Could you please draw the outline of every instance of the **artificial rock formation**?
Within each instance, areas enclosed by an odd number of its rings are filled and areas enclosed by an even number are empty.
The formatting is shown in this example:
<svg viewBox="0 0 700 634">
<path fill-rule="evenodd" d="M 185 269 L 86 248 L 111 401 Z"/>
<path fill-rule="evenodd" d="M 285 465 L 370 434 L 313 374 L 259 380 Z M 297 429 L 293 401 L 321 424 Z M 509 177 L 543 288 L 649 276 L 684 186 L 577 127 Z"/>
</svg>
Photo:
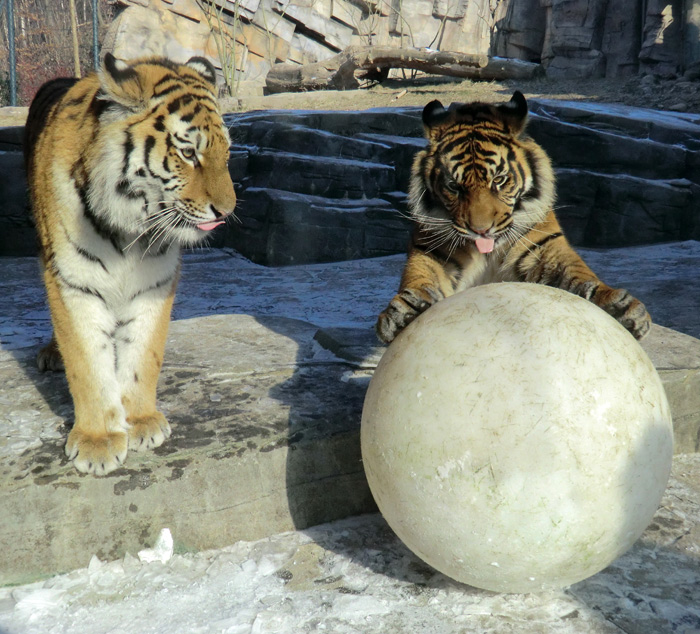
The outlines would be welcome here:
<svg viewBox="0 0 700 634">
<path fill-rule="evenodd" d="M 370 46 L 421 49 L 479 56 L 500 57 L 542 63 L 551 78 L 626 77 L 640 72 L 669 76 L 676 75 L 700 58 L 699 30 L 700 0 L 615 0 L 372 0 L 157 0 L 117 0 L 124 9 L 112 25 L 105 47 L 124 59 L 152 52 L 183 59 L 192 54 L 205 54 L 218 66 L 232 93 L 239 80 L 263 80 L 274 64 L 308 65 L 322 62 L 349 48 Z"/>
</svg>

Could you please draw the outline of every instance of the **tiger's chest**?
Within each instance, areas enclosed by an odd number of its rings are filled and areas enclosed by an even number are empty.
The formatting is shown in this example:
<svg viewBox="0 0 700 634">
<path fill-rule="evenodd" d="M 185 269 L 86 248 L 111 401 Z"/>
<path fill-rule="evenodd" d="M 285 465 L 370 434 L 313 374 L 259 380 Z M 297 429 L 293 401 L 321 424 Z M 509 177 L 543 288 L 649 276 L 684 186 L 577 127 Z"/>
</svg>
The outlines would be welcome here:
<svg viewBox="0 0 700 634">
<path fill-rule="evenodd" d="M 93 242 L 87 247 L 73 244 L 55 259 L 61 276 L 69 287 L 93 297 L 113 314 L 117 316 L 123 311 L 145 306 L 151 301 L 159 302 L 171 293 L 178 273 L 179 263 L 179 249 L 173 246 L 165 253 L 157 255 L 144 255 L 140 249 L 123 253 L 114 249 L 111 244 L 100 249 Z"/>
<path fill-rule="evenodd" d="M 508 267 L 504 267 L 504 261 L 507 254 L 499 251 L 485 255 L 479 253 L 474 249 L 469 249 L 462 252 L 456 252 L 446 266 L 446 271 L 453 281 L 455 293 L 475 286 L 506 281 L 516 281 L 515 275 Z"/>
</svg>

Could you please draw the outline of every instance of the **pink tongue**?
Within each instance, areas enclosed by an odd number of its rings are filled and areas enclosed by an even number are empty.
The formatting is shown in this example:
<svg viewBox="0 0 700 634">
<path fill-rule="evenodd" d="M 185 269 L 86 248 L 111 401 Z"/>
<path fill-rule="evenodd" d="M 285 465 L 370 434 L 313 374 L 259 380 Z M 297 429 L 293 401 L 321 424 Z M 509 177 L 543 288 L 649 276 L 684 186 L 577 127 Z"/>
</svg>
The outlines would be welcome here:
<svg viewBox="0 0 700 634">
<path fill-rule="evenodd" d="M 224 223 L 224 221 L 218 220 L 214 221 L 205 223 L 203 223 L 196 226 L 201 230 L 205 231 L 209 231 Z"/>
<path fill-rule="evenodd" d="M 494 245 L 494 238 L 489 238 L 480 237 L 475 240 L 476 246 L 479 252 L 484 254 L 492 252 Z"/>
</svg>

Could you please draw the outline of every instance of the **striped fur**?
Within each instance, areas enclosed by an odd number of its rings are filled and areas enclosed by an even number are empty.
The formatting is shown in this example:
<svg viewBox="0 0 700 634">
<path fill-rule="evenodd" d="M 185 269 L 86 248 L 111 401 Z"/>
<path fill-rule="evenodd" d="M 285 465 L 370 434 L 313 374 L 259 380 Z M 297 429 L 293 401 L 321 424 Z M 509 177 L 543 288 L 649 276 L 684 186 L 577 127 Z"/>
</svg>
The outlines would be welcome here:
<svg viewBox="0 0 700 634">
<path fill-rule="evenodd" d="M 637 338 L 643 337 L 650 328 L 651 320 L 643 304 L 623 289 L 614 289 L 602 283 L 567 242 L 553 210 L 555 195 L 555 177 L 550 161 L 543 149 L 525 134 L 527 104 L 523 94 L 516 92 L 510 102 L 498 106 L 480 103 L 453 104 L 447 110 L 437 100 L 428 104 L 422 114 L 429 146 L 415 156 L 409 194 L 409 203 L 415 227 L 398 293 L 378 318 L 376 329 L 380 339 L 387 344 L 420 313 L 437 301 L 466 288 L 490 282 L 509 281 L 540 283 L 564 289 L 592 301 L 617 319 Z"/>
<path fill-rule="evenodd" d="M 181 245 L 195 245 L 234 211 L 236 199 L 228 168 L 229 138 L 216 102 L 214 69 L 205 59 L 193 58 L 184 65 L 155 57 L 125 63 L 108 54 L 99 72 L 80 79 L 56 79 L 42 86 L 32 103 L 25 131 L 25 158 L 33 212 L 39 237 L 44 278 L 55 332 L 50 344 L 38 354 L 40 370 L 65 368 L 75 410 L 75 422 L 66 442 L 66 453 L 80 471 L 104 475 L 123 463 L 129 447 L 138 450 L 159 446 L 170 434 L 169 423 L 156 408 L 156 389 L 179 270 Z"/>
</svg>

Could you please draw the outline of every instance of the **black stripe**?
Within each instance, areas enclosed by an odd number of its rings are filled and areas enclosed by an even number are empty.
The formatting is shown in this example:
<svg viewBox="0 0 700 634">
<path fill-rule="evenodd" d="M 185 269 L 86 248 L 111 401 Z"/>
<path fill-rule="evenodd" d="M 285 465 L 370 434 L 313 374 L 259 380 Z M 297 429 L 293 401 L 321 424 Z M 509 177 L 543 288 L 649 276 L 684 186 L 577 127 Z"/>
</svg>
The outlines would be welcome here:
<svg viewBox="0 0 700 634">
<path fill-rule="evenodd" d="M 97 256 L 91 253 L 82 247 L 71 242 L 78 254 L 89 261 L 100 265 L 105 272 L 109 273 L 108 269 L 102 260 Z"/>
<path fill-rule="evenodd" d="M 160 289 L 169 284 L 171 284 L 174 278 L 174 274 L 162 280 L 153 285 L 139 291 L 130 297 L 128 301 L 132 301 L 141 295 Z"/>
<path fill-rule="evenodd" d="M 179 109 L 181 105 L 182 99 L 181 97 L 177 97 L 179 98 L 173 100 L 169 105 L 168 103 L 168 114 L 172 114 Z"/>
<path fill-rule="evenodd" d="M 123 145 L 124 149 L 124 162 L 122 167 L 122 171 L 123 175 L 127 175 L 130 156 L 134 149 L 133 138 L 131 132 L 127 130 L 126 133 L 126 139 Z"/>
<path fill-rule="evenodd" d="M 136 199 L 143 195 L 142 194 L 138 194 L 131 189 L 131 185 L 126 179 L 122 179 L 117 183 L 116 188 L 116 193 L 123 197 L 130 199 Z"/>
<path fill-rule="evenodd" d="M 524 194 L 522 198 L 526 200 L 533 200 L 539 198 L 541 194 L 539 179 L 539 175 L 537 171 L 537 162 L 532 152 L 528 149 L 526 149 L 526 158 L 529 165 L 532 177 L 532 185 Z M 523 181 L 524 183 L 524 176 Z"/>
<path fill-rule="evenodd" d="M 88 110 L 97 120 L 113 103 L 106 99 L 106 95 L 102 93 L 98 92 L 94 96 L 90 104 Z"/>
<path fill-rule="evenodd" d="M 97 298 L 106 304 L 104 297 L 97 290 L 90 287 L 84 286 L 80 286 L 69 282 L 61 272 L 61 271 L 54 267 L 54 271 L 64 285 L 73 290 L 79 291 L 79 292 L 90 295 Z"/>
<path fill-rule="evenodd" d="M 55 115 L 55 111 L 49 116 L 51 109 L 68 91 L 78 80 L 77 78 L 57 78 L 43 84 L 32 101 L 28 114 L 23 137 L 23 148 L 25 160 L 25 165 L 28 169 L 33 149 L 42 131 Z"/>
<path fill-rule="evenodd" d="M 542 238 L 531 247 L 524 251 L 515 263 L 515 269 L 518 274 L 522 275 L 521 266 L 527 256 L 531 255 L 535 250 L 539 250 L 550 241 L 563 236 L 563 232 L 556 232 Z"/>
<path fill-rule="evenodd" d="M 78 193 L 82 204 L 83 214 L 97 234 L 104 240 L 109 241 L 117 252 L 123 255 L 119 242 L 119 235 L 102 219 L 95 214 L 89 202 L 86 189 L 83 187 L 78 189 Z"/>
</svg>

